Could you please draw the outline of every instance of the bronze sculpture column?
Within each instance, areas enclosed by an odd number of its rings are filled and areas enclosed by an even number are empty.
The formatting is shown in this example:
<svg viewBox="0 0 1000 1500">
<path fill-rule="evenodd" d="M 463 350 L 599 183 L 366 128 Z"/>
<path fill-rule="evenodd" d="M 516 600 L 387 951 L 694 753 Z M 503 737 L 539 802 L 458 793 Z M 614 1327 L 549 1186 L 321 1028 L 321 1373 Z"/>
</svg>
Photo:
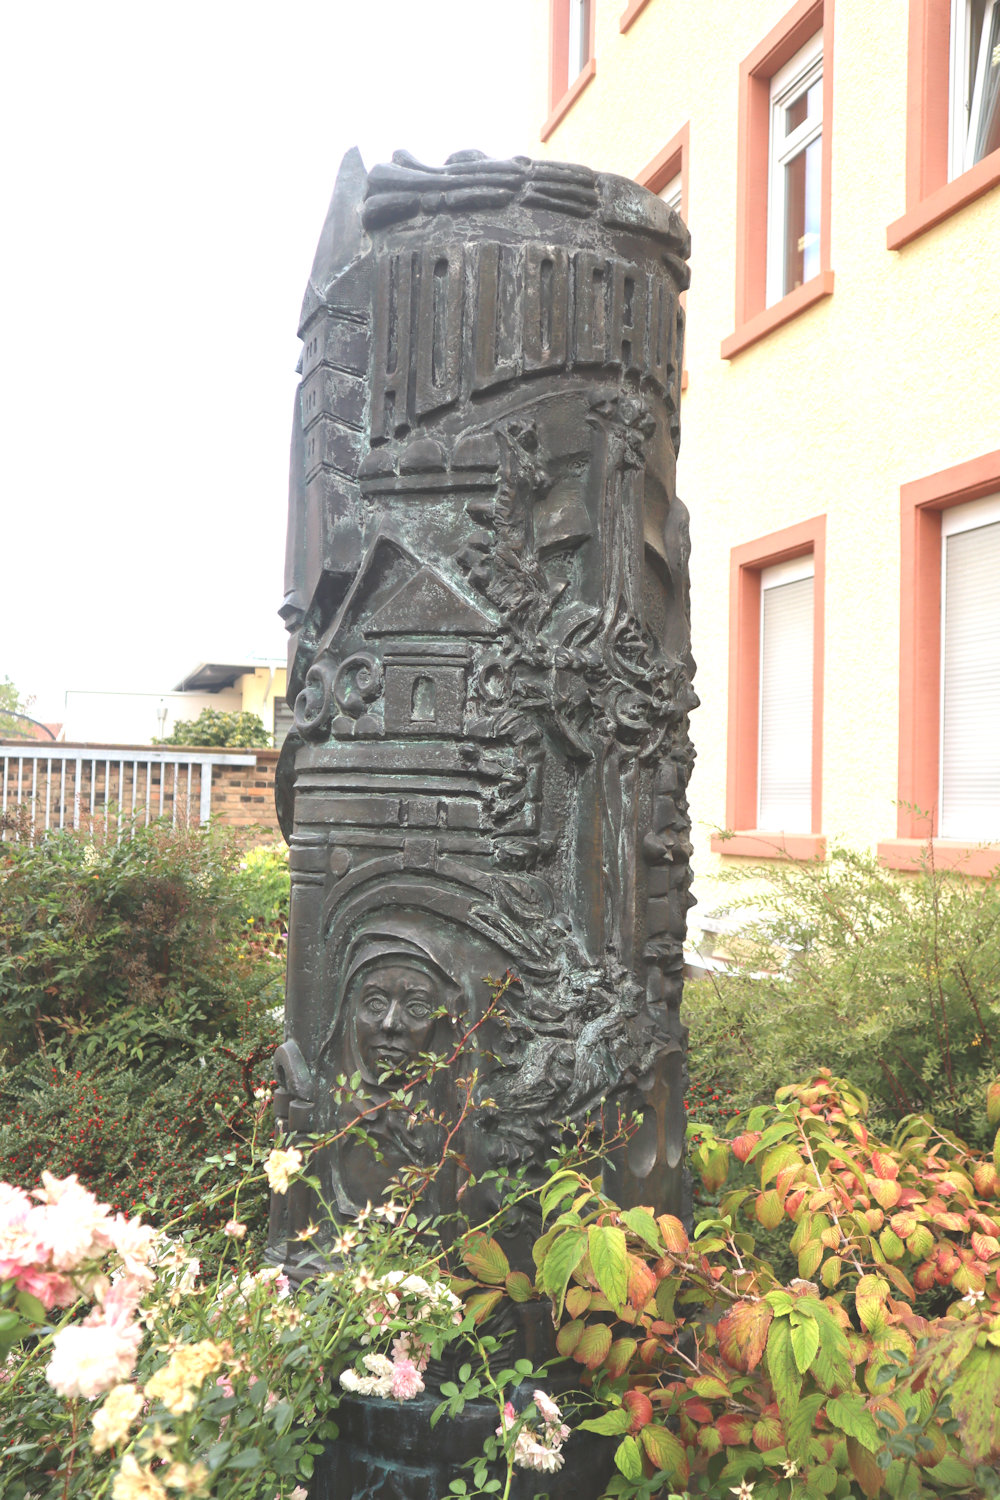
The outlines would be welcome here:
<svg viewBox="0 0 1000 1500">
<path fill-rule="evenodd" d="M 448 1048 L 482 1016 L 491 996 L 483 977 L 512 973 L 502 1021 L 490 1016 L 475 1038 L 482 1101 L 463 1129 L 461 1154 L 470 1169 L 543 1162 L 560 1124 L 641 1108 L 644 1124 L 607 1169 L 617 1200 L 683 1213 L 684 1034 L 679 1017 L 683 941 L 690 880 L 686 785 L 693 756 L 686 723 L 692 705 L 685 510 L 674 491 L 688 235 L 677 215 L 636 183 L 574 165 L 458 153 L 438 170 L 400 153 L 368 174 L 355 151 L 343 163 L 303 305 L 301 376 L 293 432 L 284 620 L 291 634 L 289 696 L 296 718 L 279 762 L 277 798 L 293 869 L 285 1043 L 278 1055 L 277 1111 L 293 1131 L 330 1131 L 379 1098 L 411 1055 Z M 437 1134 L 384 1111 L 373 1126 L 383 1161 L 353 1142 L 321 1157 L 324 1196 L 339 1220 L 356 1212 L 400 1169 L 433 1161 Z M 272 1253 L 301 1274 L 325 1249 L 293 1238 L 316 1211 L 305 1191 L 272 1213 Z M 433 1184 L 437 1211 L 453 1210 L 464 1170 L 456 1165 Z M 447 1115 L 453 1082 L 443 1073 L 433 1082 L 435 1108 Z M 462 1208 L 488 1213 L 490 1194 L 474 1186 Z M 333 1091 L 338 1075 L 360 1078 L 354 1098 Z M 527 1252 L 512 1229 L 511 1259 Z"/>
</svg>

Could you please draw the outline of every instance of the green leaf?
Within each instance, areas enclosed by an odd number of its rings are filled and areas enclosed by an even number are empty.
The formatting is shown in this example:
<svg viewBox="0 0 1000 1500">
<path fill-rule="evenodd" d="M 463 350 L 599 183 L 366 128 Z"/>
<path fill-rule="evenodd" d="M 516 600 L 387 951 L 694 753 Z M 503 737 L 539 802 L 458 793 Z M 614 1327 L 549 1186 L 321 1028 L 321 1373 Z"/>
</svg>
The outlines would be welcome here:
<svg viewBox="0 0 1000 1500">
<path fill-rule="evenodd" d="M 229 1458 L 226 1467 L 238 1470 L 250 1469 L 262 1465 L 264 1461 L 264 1455 L 258 1447 L 250 1447 Z"/>
<path fill-rule="evenodd" d="M 828 1398 L 824 1393 L 815 1393 L 799 1400 L 785 1425 L 789 1451 L 800 1463 L 809 1459 L 809 1444 L 812 1438 L 817 1414 Z"/>
<path fill-rule="evenodd" d="M 613 1307 L 620 1309 L 627 1300 L 629 1265 L 625 1233 L 617 1227 L 592 1225 L 588 1230 L 588 1250 L 595 1277 L 601 1290 Z"/>
<path fill-rule="evenodd" d="M 798 1148 L 790 1142 L 785 1141 L 779 1144 L 769 1151 L 762 1162 L 760 1178 L 762 1188 L 766 1186 L 780 1171 L 789 1166 L 803 1163 Z"/>
<path fill-rule="evenodd" d="M 640 1207 L 628 1209 L 622 1212 L 621 1219 L 633 1233 L 659 1255 L 663 1248 L 663 1242 L 655 1219 L 649 1211 Z"/>
<path fill-rule="evenodd" d="M 792 1348 L 790 1324 L 787 1319 L 778 1317 L 772 1322 L 768 1334 L 765 1352 L 765 1365 L 773 1387 L 780 1412 L 786 1431 L 798 1405 L 801 1383 L 801 1378 Z"/>
<path fill-rule="evenodd" d="M 598 1418 L 584 1420 L 577 1425 L 577 1429 L 591 1432 L 601 1435 L 615 1435 L 627 1432 L 631 1424 L 631 1414 L 623 1408 L 618 1408 L 605 1413 Z"/>
<path fill-rule="evenodd" d="M 629 1436 L 622 1439 L 614 1455 L 614 1461 L 618 1469 L 626 1478 L 634 1481 L 642 1478 L 643 1471 L 642 1458 L 642 1450 L 634 1437 Z"/>
<path fill-rule="evenodd" d="M 22 1290 L 16 1297 L 15 1306 L 24 1317 L 35 1324 L 44 1324 L 46 1320 L 46 1310 L 40 1300 L 35 1296 Z"/>
<path fill-rule="evenodd" d="M 877 1453 L 884 1444 L 873 1417 L 860 1397 L 846 1394 L 828 1399 L 826 1410 L 829 1421 L 841 1431 L 854 1438 L 871 1452 Z"/>
<path fill-rule="evenodd" d="M 554 1299 L 556 1320 L 561 1319 L 566 1290 L 573 1272 L 583 1257 L 587 1247 L 587 1241 L 582 1230 L 570 1230 L 564 1232 L 551 1243 L 539 1268 L 537 1280 L 541 1289 Z"/>
<path fill-rule="evenodd" d="M 808 1371 L 819 1348 L 820 1338 L 819 1327 L 813 1319 L 806 1317 L 798 1317 L 793 1313 L 791 1323 L 791 1343 L 796 1365 L 800 1373 L 804 1374 Z"/>
<path fill-rule="evenodd" d="M 580 1180 L 577 1173 L 568 1171 L 564 1173 L 556 1173 L 547 1184 L 540 1196 L 540 1201 L 544 1218 L 548 1217 L 553 1208 L 568 1198 L 573 1197 L 580 1188 Z"/>
<path fill-rule="evenodd" d="M 507 1294 L 513 1302 L 524 1303 L 531 1300 L 533 1295 L 533 1286 L 527 1275 L 520 1271 L 513 1271 L 507 1276 L 505 1284 Z"/>
</svg>

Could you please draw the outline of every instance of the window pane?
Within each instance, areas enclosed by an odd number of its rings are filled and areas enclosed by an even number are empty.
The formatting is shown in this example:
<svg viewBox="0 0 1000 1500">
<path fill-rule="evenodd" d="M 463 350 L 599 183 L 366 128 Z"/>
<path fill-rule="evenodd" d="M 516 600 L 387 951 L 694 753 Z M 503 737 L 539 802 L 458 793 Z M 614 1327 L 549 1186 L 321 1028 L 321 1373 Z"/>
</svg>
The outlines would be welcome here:
<svg viewBox="0 0 1000 1500">
<path fill-rule="evenodd" d="M 942 726 L 940 836 L 979 842 L 1000 837 L 1000 595 L 995 584 L 1000 570 L 1000 522 L 945 537 L 942 661 Z"/>
<path fill-rule="evenodd" d="M 818 79 L 785 108 L 785 136 L 789 135 L 798 127 L 810 119 L 818 119 L 821 113 L 822 95 L 822 80 Z"/>
<path fill-rule="evenodd" d="M 809 832 L 812 826 L 813 577 L 761 590 L 761 614 L 759 785 L 758 827 L 766 831 Z"/>
<path fill-rule="evenodd" d="M 592 0 L 569 0 L 568 47 L 568 80 L 571 84 L 579 75 L 589 59 L 589 6 Z"/>
<path fill-rule="evenodd" d="M 787 293 L 819 273 L 821 137 L 817 137 L 785 166 L 785 247 L 783 292 Z"/>
<path fill-rule="evenodd" d="M 990 25 L 985 36 L 986 49 L 981 90 L 976 101 L 976 118 L 973 123 L 975 131 L 972 159 L 973 164 L 1000 147 L 1000 6 L 994 6 Z"/>
<path fill-rule="evenodd" d="M 678 173 L 659 190 L 658 195 L 670 208 L 674 209 L 679 213 L 681 209 L 682 193 L 682 175 Z"/>
</svg>

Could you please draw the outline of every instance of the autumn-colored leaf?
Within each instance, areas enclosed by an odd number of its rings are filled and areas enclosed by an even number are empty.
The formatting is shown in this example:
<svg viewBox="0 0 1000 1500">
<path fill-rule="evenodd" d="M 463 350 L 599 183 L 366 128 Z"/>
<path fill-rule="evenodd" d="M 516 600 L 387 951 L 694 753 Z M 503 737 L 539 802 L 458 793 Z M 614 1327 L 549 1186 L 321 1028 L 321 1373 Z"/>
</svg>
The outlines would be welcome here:
<svg viewBox="0 0 1000 1500">
<path fill-rule="evenodd" d="M 997 1170 L 992 1162 L 981 1162 L 973 1171 L 973 1182 L 977 1194 L 988 1199 L 996 1196 L 999 1180 Z"/>
<path fill-rule="evenodd" d="M 681 1485 L 686 1484 L 689 1476 L 689 1465 L 683 1446 L 677 1437 L 661 1424 L 650 1423 L 643 1427 L 640 1436 L 642 1446 L 650 1460 L 657 1470 L 667 1473 L 671 1481 Z"/>
<path fill-rule="evenodd" d="M 990 1084 L 987 1091 L 987 1115 L 989 1126 L 994 1127 L 1000 1124 L 1000 1077 L 996 1077 Z"/>
<path fill-rule="evenodd" d="M 572 1286 L 567 1292 L 565 1302 L 566 1309 L 572 1318 L 580 1318 L 591 1306 L 592 1294 L 589 1288 L 577 1286 Z"/>
<path fill-rule="evenodd" d="M 593 1370 L 603 1363 L 609 1352 L 612 1341 L 610 1328 L 605 1324 L 593 1324 L 587 1327 L 575 1346 L 572 1357 L 588 1369 Z"/>
<path fill-rule="evenodd" d="M 681 1220 L 672 1215 L 664 1214 L 659 1216 L 656 1221 L 663 1239 L 664 1245 L 670 1255 L 685 1255 L 689 1248 L 689 1240 Z"/>
<path fill-rule="evenodd" d="M 902 1194 L 902 1190 L 897 1180 L 869 1176 L 867 1180 L 868 1188 L 871 1196 L 879 1206 L 885 1210 L 893 1209 L 899 1202 Z"/>
<path fill-rule="evenodd" d="M 851 1469 L 865 1496 L 872 1500 L 882 1491 L 885 1473 L 877 1464 L 874 1455 L 858 1442 L 856 1438 L 848 1436 L 846 1442 L 848 1457 Z"/>
<path fill-rule="evenodd" d="M 713 1375 L 703 1375 L 691 1379 L 689 1383 L 691 1389 L 696 1395 L 708 1400 L 729 1398 L 730 1393 L 729 1388 L 725 1382 Z"/>
<path fill-rule="evenodd" d="M 623 1338 L 613 1341 L 604 1362 L 605 1367 L 612 1378 L 618 1378 L 627 1370 L 638 1349 L 637 1341 L 632 1338 Z"/>
<path fill-rule="evenodd" d="M 749 1418 L 736 1413 L 724 1413 L 716 1419 L 715 1426 L 723 1442 L 727 1447 L 731 1447 L 749 1443 L 752 1439 L 753 1429 L 753 1423 Z"/>
<path fill-rule="evenodd" d="M 582 1320 L 575 1319 L 561 1326 L 556 1336 L 556 1345 L 559 1353 L 565 1357 L 572 1355 L 584 1332 L 586 1326 Z"/>
<path fill-rule="evenodd" d="M 873 1172 L 878 1179 L 889 1180 L 898 1178 L 899 1172 L 898 1164 L 891 1154 L 877 1150 L 873 1150 L 870 1158 Z"/>
<path fill-rule="evenodd" d="M 763 1415 L 755 1423 L 753 1427 L 752 1438 L 754 1444 L 761 1453 L 778 1447 L 784 1444 L 784 1434 L 781 1423 L 776 1415 Z"/>
<path fill-rule="evenodd" d="M 824 1286 L 831 1291 L 836 1287 L 844 1272 L 844 1262 L 840 1256 L 829 1256 L 823 1263 L 820 1269 L 820 1276 Z"/>
<path fill-rule="evenodd" d="M 760 1178 L 762 1188 L 766 1188 L 768 1183 L 781 1171 L 793 1167 L 800 1168 L 802 1163 L 798 1148 L 790 1142 L 781 1142 L 771 1149 L 762 1159 Z"/>
<path fill-rule="evenodd" d="M 720 1318 L 716 1329 L 722 1358 L 733 1368 L 744 1373 L 753 1372 L 763 1356 L 773 1312 L 768 1302 L 747 1300 L 735 1304 Z"/>
<path fill-rule="evenodd" d="M 623 1405 L 629 1412 L 631 1416 L 631 1425 L 629 1430 L 634 1434 L 638 1432 L 653 1419 L 653 1407 L 648 1395 L 644 1391 L 633 1388 L 625 1392 L 622 1398 Z"/>
<path fill-rule="evenodd" d="M 460 1252 L 462 1261 L 472 1274 L 481 1281 L 493 1285 L 500 1285 L 504 1283 L 510 1271 L 509 1263 L 505 1254 L 498 1242 L 482 1233 L 472 1233 L 463 1240 Z"/>
<path fill-rule="evenodd" d="M 495 1309 L 504 1295 L 502 1290 L 493 1290 L 493 1291 L 477 1293 L 469 1297 L 465 1305 L 467 1313 L 471 1314 L 474 1322 L 478 1325 L 485 1321 Z"/>
<path fill-rule="evenodd" d="M 696 1399 L 691 1399 L 683 1404 L 682 1411 L 691 1422 L 699 1425 L 710 1423 L 714 1420 L 714 1414 L 711 1409 L 701 1401 Z"/>
<path fill-rule="evenodd" d="M 761 1131 L 746 1131 L 731 1142 L 731 1149 L 734 1155 L 741 1163 L 745 1162 L 761 1137 Z"/>
<path fill-rule="evenodd" d="M 951 1283 L 955 1290 L 964 1294 L 983 1292 L 985 1288 L 985 1277 L 982 1271 L 974 1264 L 962 1264 L 954 1274 Z"/>
<path fill-rule="evenodd" d="M 1000 1240 L 994 1236 L 973 1232 L 970 1239 L 971 1246 L 978 1259 L 987 1261 L 996 1255 L 1000 1254 Z"/>
<path fill-rule="evenodd" d="M 931 1215 L 932 1221 L 940 1227 L 953 1232 L 963 1232 L 967 1227 L 966 1219 L 963 1214 L 951 1211 L 939 1211 Z"/>
<path fill-rule="evenodd" d="M 658 1283 L 657 1277 L 642 1259 L 633 1255 L 628 1256 L 628 1280 L 627 1295 L 629 1304 L 640 1312 L 655 1295 Z"/>
</svg>

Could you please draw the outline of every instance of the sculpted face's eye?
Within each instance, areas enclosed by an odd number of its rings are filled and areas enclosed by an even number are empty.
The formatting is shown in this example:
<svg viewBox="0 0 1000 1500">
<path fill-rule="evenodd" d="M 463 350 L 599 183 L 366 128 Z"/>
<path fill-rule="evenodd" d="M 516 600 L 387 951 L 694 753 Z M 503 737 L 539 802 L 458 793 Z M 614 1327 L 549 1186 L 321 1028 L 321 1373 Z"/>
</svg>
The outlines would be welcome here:
<svg viewBox="0 0 1000 1500">
<path fill-rule="evenodd" d="M 369 1014 L 376 1016 L 383 1016 L 389 1008 L 389 998 L 379 991 L 365 991 L 362 997 L 362 1005 Z"/>
<path fill-rule="evenodd" d="M 429 1000 L 422 998 L 414 997 L 407 1000 L 406 1009 L 408 1016 L 413 1019 L 422 1021 L 428 1019 L 432 1013 L 432 1006 Z"/>
</svg>

